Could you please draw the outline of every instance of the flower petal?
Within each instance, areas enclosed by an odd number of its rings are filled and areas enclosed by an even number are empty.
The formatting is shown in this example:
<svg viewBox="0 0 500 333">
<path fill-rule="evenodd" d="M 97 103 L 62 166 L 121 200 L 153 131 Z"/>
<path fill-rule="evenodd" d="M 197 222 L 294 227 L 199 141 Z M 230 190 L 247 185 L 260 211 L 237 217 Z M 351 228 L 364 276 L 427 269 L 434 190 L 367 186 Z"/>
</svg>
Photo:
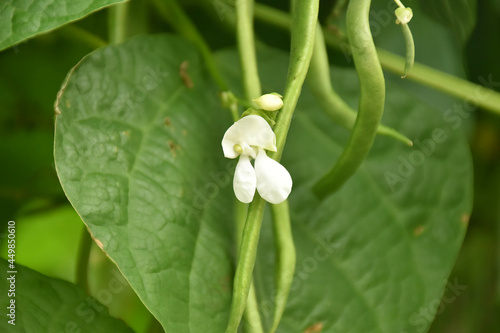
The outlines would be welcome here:
<svg viewBox="0 0 500 333">
<path fill-rule="evenodd" d="M 236 144 L 240 144 L 241 147 L 241 141 L 240 137 L 241 137 L 239 130 L 235 123 L 226 131 L 222 140 L 222 146 L 224 154 L 225 157 L 233 159 L 239 156 L 240 154 L 234 148 Z"/>
<path fill-rule="evenodd" d="M 250 115 L 240 119 L 227 130 L 222 141 L 222 145 L 225 157 L 230 158 L 236 158 L 239 154 L 234 150 L 234 146 L 238 143 L 242 147 L 244 143 L 250 146 L 260 147 L 272 151 L 276 151 L 276 137 L 270 126 L 264 118 L 256 115 Z"/>
<path fill-rule="evenodd" d="M 236 196 L 238 200 L 244 203 L 250 203 L 253 199 L 255 193 L 256 185 L 256 176 L 255 171 L 252 165 L 248 156 L 242 154 L 240 158 L 236 167 L 233 182 L 233 189 Z"/>
<path fill-rule="evenodd" d="M 272 204 L 278 204 L 286 200 L 291 191 L 293 182 L 289 172 L 281 164 L 267 156 L 266 152 L 260 148 L 255 161 L 255 171 L 257 179 L 257 189 L 261 197 Z"/>
</svg>

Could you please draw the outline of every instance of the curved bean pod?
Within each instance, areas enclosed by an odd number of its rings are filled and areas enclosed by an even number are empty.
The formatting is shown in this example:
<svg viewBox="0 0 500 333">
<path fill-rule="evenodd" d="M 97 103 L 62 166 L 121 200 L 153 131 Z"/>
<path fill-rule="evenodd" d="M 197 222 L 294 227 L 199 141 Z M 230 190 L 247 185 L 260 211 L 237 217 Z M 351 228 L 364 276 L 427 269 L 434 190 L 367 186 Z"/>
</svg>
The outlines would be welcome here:
<svg viewBox="0 0 500 333">
<path fill-rule="evenodd" d="M 351 46 L 352 54 L 360 83 L 360 100 L 357 118 L 349 141 L 343 152 L 333 169 L 328 173 L 314 186 L 313 190 L 318 197 L 322 198 L 340 188 L 357 170 L 367 155 L 372 146 L 383 113 L 385 100 L 385 83 L 384 78 L 371 33 L 369 22 L 369 12 L 371 0 L 350 0 L 347 11 L 347 32 Z"/>
<path fill-rule="evenodd" d="M 402 78 L 405 78 L 409 71 L 410 71 L 414 64 L 415 54 L 415 49 L 414 40 L 410 29 L 408 24 L 401 24 L 405 41 L 406 46 L 406 50 L 405 65 L 403 74 Z"/>
<path fill-rule="evenodd" d="M 322 109 L 338 124 L 350 130 L 353 128 L 356 120 L 356 113 L 335 91 L 332 86 L 330 78 L 330 67 L 328 61 L 328 57 L 323 33 L 319 25 L 316 31 L 314 50 L 307 77 L 309 87 Z M 391 128 L 381 125 L 377 128 L 377 134 L 389 136 L 402 142 L 409 146 L 413 145 L 412 141 L 402 134 Z"/>
</svg>

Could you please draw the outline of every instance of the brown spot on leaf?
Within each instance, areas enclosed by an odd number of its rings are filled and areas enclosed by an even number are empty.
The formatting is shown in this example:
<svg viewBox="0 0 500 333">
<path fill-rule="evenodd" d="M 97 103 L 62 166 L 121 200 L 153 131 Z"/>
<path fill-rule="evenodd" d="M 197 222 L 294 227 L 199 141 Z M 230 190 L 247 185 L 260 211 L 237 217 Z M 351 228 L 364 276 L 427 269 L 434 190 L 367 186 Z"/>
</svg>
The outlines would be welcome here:
<svg viewBox="0 0 500 333">
<path fill-rule="evenodd" d="M 224 277 L 219 279 L 219 283 L 223 291 L 227 291 L 231 290 L 231 280 L 230 276 L 224 276 Z"/>
<path fill-rule="evenodd" d="M 168 140 L 167 143 L 169 147 L 170 151 L 175 159 L 176 155 L 177 157 L 177 153 L 180 148 L 180 147 L 173 142 L 174 141 Z"/>
<path fill-rule="evenodd" d="M 190 89 L 194 87 L 192 80 L 187 72 L 187 71 L 189 64 L 187 60 L 183 62 L 182 62 L 179 69 L 179 74 L 185 86 Z"/>
<path fill-rule="evenodd" d="M 425 228 L 423 225 L 419 225 L 421 226 L 417 226 L 414 230 L 414 235 L 417 236 L 421 235 L 424 232 Z"/>
<path fill-rule="evenodd" d="M 464 213 L 461 218 L 461 221 L 464 226 L 468 226 L 469 222 L 470 216 L 469 214 Z"/>
<path fill-rule="evenodd" d="M 166 125 L 167 127 L 171 126 L 171 121 L 169 117 L 165 117 L 164 120 L 165 127 Z"/>
<path fill-rule="evenodd" d="M 323 323 L 319 322 L 310 326 L 304 330 L 304 333 L 318 333 L 322 331 L 324 327 Z"/>
</svg>

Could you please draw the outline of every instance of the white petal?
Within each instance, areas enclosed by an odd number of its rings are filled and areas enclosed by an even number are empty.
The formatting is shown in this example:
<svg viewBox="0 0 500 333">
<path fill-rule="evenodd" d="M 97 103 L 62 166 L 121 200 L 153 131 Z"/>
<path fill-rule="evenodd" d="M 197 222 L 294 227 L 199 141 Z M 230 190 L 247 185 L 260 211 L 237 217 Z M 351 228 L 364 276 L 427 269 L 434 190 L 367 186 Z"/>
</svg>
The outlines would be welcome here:
<svg viewBox="0 0 500 333">
<path fill-rule="evenodd" d="M 273 94 L 265 94 L 256 99 L 253 100 L 260 108 L 266 111 L 276 111 L 282 108 L 283 106 L 283 101 L 281 97 L 277 95 Z"/>
<path fill-rule="evenodd" d="M 234 150 L 234 146 L 238 143 L 241 147 L 245 144 L 252 146 L 259 147 L 276 152 L 276 137 L 270 126 L 264 118 L 256 115 L 250 115 L 240 119 L 227 130 L 222 141 L 222 145 L 225 157 L 230 158 L 236 158 L 239 154 Z"/>
<path fill-rule="evenodd" d="M 278 204 L 286 200 L 292 189 L 292 180 L 289 173 L 281 164 L 267 156 L 265 151 L 260 148 L 255 163 L 255 169 L 257 180 L 257 189 L 261 197 L 272 204 Z"/>
<path fill-rule="evenodd" d="M 235 123 L 227 130 L 222 140 L 222 146 L 224 154 L 225 157 L 233 159 L 239 156 L 240 155 L 234 148 L 236 144 L 240 144 L 241 147 L 241 145 L 240 134 L 237 127 L 235 127 L 236 123 Z"/>
<path fill-rule="evenodd" d="M 253 199 L 255 193 L 256 185 L 256 176 L 255 171 L 247 155 L 241 155 L 237 165 L 235 171 L 233 182 L 233 186 L 234 192 L 238 200 L 244 203 L 250 203 Z"/>
</svg>

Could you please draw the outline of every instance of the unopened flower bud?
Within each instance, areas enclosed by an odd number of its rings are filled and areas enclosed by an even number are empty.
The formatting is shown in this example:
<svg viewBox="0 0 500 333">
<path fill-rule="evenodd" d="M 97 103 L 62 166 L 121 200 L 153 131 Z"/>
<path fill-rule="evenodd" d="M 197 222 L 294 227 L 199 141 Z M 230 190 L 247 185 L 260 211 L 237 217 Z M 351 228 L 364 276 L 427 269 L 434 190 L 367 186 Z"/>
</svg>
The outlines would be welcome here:
<svg viewBox="0 0 500 333">
<path fill-rule="evenodd" d="M 408 24 L 412 18 L 413 17 L 413 13 L 411 8 L 407 8 L 409 7 L 403 8 L 400 7 L 395 10 L 395 14 L 397 18 L 396 24 Z"/>
<path fill-rule="evenodd" d="M 269 94 L 265 94 L 256 99 L 253 100 L 260 108 L 266 111 L 276 111 L 282 108 L 283 106 L 283 101 L 281 97 L 281 95 L 273 93 Z"/>
</svg>

